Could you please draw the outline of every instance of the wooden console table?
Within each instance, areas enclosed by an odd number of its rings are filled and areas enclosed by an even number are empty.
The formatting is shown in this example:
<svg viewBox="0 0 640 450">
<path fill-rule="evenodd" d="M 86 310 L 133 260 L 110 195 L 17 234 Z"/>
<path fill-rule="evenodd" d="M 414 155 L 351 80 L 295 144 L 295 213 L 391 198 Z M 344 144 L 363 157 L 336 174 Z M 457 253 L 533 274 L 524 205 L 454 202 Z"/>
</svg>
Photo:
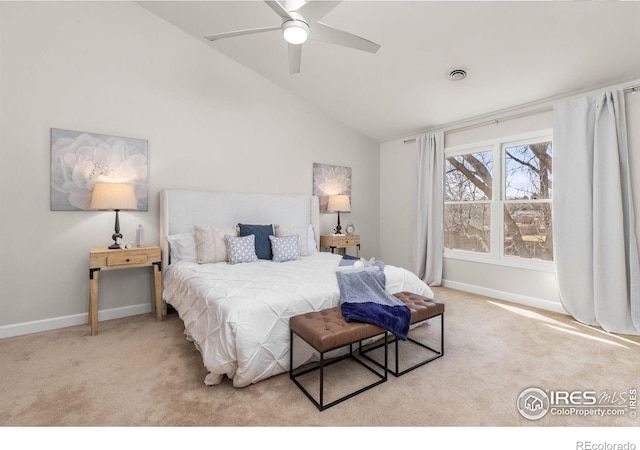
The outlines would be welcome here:
<svg viewBox="0 0 640 450">
<path fill-rule="evenodd" d="M 138 267 L 153 267 L 154 277 L 155 311 L 157 321 L 163 320 L 162 294 L 161 251 L 160 246 L 147 246 L 127 249 L 115 249 L 99 248 L 91 249 L 90 254 L 89 274 L 90 282 L 90 293 L 88 321 L 91 326 L 91 335 L 94 336 L 98 334 L 98 283 L 100 271 L 107 270 L 124 269 Z"/>
</svg>

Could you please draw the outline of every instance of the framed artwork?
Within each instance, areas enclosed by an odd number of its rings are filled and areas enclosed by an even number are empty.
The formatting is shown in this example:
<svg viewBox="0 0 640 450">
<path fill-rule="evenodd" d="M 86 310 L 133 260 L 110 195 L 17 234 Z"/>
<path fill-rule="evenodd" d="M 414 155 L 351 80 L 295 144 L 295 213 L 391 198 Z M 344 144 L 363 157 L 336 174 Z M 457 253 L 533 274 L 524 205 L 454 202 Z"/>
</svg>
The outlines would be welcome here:
<svg viewBox="0 0 640 450">
<path fill-rule="evenodd" d="M 94 184 L 102 182 L 129 183 L 134 185 L 136 195 L 138 210 L 148 211 L 148 141 L 138 139 L 51 128 L 51 187 L 50 192 L 51 200 L 50 207 L 52 211 L 66 211 L 89 210 Z"/>
<path fill-rule="evenodd" d="M 328 196 L 333 195 L 351 195 L 351 178 L 352 172 L 350 167 L 324 164 L 317 163 L 313 163 L 313 195 L 318 196 L 320 205 L 320 212 L 327 212 L 327 208 Z"/>
</svg>

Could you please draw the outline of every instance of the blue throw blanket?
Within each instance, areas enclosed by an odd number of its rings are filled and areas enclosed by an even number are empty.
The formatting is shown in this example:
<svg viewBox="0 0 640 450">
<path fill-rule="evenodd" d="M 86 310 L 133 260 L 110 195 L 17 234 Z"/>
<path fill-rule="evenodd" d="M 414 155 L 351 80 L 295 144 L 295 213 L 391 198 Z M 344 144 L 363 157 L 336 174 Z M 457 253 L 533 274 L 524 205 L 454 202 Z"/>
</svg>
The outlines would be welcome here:
<svg viewBox="0 0 640 450">
<path fill-rule="evenodd" d="M 388 293 L 385 288 L 386 281 L 384 271 L 384 263 L 375 260 L 372 265 L 361 270 L 343 271 L 336 272 L 338 284 L 340 289 L 340 302 L 343 315 L 348 322 L 355 321 L 370 323 L 377 325 L 389 331 L 402 340 L 406 340 L 410 325 L 411 315 L 410 309 L 394 296 Z M 360 259 L 350 257 L 344 257 L 339 266 L 352 265 Z"/>
</svg>

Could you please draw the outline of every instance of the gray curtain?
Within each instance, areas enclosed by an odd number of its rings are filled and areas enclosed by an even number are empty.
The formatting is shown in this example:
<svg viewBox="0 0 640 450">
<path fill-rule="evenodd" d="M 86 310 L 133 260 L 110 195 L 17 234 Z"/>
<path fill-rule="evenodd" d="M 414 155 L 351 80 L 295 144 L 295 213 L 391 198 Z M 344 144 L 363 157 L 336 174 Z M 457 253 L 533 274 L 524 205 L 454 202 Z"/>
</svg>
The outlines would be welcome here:
<svg viewBox="0 0 640 450">
<path fill-rule="evenodd" d="M 430 286 L 439 286 L 442 280 L 444 239 L 443 234 L 443 183 L 444 147 L 444 132 L 437 132 L 421 136 L 416 139 L 418 150 L 418 168 L 417 217 L 414 251 L 415 273 Z"/>
<path fill-rule="evenodd" d="M 554 176 L 553 199 L 554 247 L 560 296 L 564 307 L 572 316 L 582 323 L 599 326 L 609 332 L 636 335 L 640 334 L 640 270 L 629 169 L 624 94 L 621 90 L 596 94 L 554 106 Z"/>
</svg>

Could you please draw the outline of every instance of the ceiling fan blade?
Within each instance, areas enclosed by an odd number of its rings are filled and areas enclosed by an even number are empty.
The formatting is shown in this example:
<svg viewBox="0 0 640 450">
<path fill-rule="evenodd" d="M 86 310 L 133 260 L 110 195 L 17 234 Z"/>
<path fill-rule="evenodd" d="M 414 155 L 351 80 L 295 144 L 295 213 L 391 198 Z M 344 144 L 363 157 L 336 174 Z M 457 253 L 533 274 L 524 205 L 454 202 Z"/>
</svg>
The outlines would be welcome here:
<svg viewBox="0 0 640 450">
<path fill-rule="evenodd" d="M 372 53 L 376 53 L 380 47 L 380 45 L 368 40 L 349 33 L 329 26 L 320 22 L 317 22 L 311 26 L 309 38 L 352 48 Z"/>
<path fill-rule="evenodd" d="M 273 27 L 268 27 L 251 29 L 241 30 L 226 32 L 210 35 L 205 36 L 206 39 L 213 41 L 225 38 L 243 35 L 253 34 L 271 31 L 280 30 L 282 26 L 271 26 Z"/>
<path fill-rule="evenodd" d="M 293 18 L 285 8 L 285 7 L 281 5 L 278 1 L 269 1 L 265 0 L 265 3 L 275 11 L 281 18 L 286 19 L 293 20 Z"/>
<path fill-rule="evenodd" d="M 302 44 L 289 44 L 288 47 L 289 69 L 289 74 L 295 74 L 300 73 L 301 60 Z"/>
<path fill-rule="evenodd" d="M 278 0 L 278 1 L 285 10 L 291 12 L 297 12 L 298 9 L 308 1 L 309 0 Z"/>
<path fill-rule="evenodd" d="M 315 22 L 319 20 L 325 16 L 342 2 L 340 1 L 309 1 L 296 10 L 296 12 L 303 16 L 310 23 Z"/>
</svg>

